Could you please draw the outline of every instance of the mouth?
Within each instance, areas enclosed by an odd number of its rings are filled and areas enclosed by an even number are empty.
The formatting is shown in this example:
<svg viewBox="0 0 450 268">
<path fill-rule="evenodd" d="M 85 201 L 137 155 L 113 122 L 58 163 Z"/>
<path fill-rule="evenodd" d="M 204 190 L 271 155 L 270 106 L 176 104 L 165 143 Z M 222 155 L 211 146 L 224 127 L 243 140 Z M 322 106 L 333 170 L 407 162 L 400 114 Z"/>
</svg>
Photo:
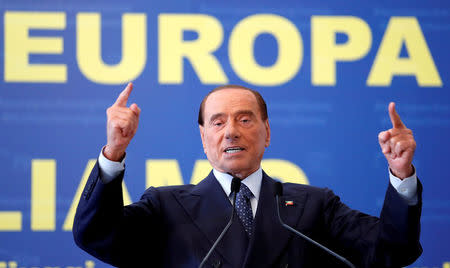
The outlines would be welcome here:
<svg viewBox="0 0 450 268">
<path fill-rule="evenodd" d="M 241 147 L 237 147 L 238 146 L 234 147 L 227 147 L 224 151 L 225 153 L 230 154 L 238 153 L 244 150 L 245 149 Z"/>
</svg>

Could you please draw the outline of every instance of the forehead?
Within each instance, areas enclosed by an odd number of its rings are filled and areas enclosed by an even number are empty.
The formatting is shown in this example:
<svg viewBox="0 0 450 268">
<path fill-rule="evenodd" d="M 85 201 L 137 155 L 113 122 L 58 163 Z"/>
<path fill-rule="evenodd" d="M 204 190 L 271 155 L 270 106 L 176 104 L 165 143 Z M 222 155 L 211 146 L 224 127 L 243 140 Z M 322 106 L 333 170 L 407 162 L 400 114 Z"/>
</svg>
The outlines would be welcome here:
<svg viewBox="0 0 450 268">
<path fill-rule="evenodd" d="M 251 111 L 257 115 L 260 115 L 259 107 L 256 98 L 253 93 L 247 90 L 243 89 L 230 88 L 226 88 L 215 92 L 209 95 L 205 102 L 204 111 L 205 116 L 207 117 L 217 113 L 233 113 L 233 111 L 247 110 Z"/>
</svg>

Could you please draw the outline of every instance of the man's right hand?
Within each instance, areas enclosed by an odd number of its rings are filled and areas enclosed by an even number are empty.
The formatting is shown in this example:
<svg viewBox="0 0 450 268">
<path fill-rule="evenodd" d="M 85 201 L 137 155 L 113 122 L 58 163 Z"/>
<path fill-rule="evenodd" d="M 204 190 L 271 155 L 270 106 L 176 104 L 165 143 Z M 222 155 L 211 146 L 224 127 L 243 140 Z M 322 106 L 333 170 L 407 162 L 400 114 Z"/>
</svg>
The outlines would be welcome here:
<svg viewBox="0 0 450 268">
<path fill-rule="evenodd" d="M 126 88 L 122 91 L 113 105 L 107 109 L 107 144 L 104 149 L 103 153 L 106 158 L 112 161 L 121 161 L 124 156 L 126 148 L 137 131 L 139 120 L 140 108 L 134 103 L 127 107 L 127 102 L 130 94 L 133 88 L 133 84 L 129 83 Z"/>
</svg>

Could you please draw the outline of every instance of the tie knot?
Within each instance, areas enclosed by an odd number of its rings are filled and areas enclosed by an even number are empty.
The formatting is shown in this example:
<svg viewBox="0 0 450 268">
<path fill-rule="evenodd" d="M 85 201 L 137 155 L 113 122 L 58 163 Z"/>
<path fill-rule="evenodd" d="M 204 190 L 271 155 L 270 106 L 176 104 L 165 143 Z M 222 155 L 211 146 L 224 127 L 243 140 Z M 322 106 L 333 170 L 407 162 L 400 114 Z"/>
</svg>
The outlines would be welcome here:
<svg viewBox="0 0 450 268">
<path fill-rule="evenodd" d="M 253 193 L 251 191 L 246 185 L 242 183 L 240 189 L 239 193 L 238 194 L 242 195 L 244 197 L 248 200 L 253 197 Z"/>
</svg>

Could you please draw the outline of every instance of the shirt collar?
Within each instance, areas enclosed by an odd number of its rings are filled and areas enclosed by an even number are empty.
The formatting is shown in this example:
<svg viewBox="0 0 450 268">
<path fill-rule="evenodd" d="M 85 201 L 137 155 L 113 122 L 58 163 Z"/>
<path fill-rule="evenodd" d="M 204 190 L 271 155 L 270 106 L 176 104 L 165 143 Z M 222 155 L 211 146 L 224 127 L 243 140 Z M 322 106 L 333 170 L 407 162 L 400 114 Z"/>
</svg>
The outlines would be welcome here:
<svg viewBox="0 0 450 268">
<path fill-rule="evenodd" d="M 258 200 L 259 200 L 260 191 L 262 179 L 262 169 L 260 166 L 258 170 L 257 170 L 241 181 L 243 183 L 250 189 L 257 201 Z M 221 172 L 215 169 L 213 169 L 213 173 L 216 178 L 221 185 L 227 196 L 230 196 L 231 192 L 231 182 L 233 177 L 230 175 L 226 173 Z"/>
</svg>

